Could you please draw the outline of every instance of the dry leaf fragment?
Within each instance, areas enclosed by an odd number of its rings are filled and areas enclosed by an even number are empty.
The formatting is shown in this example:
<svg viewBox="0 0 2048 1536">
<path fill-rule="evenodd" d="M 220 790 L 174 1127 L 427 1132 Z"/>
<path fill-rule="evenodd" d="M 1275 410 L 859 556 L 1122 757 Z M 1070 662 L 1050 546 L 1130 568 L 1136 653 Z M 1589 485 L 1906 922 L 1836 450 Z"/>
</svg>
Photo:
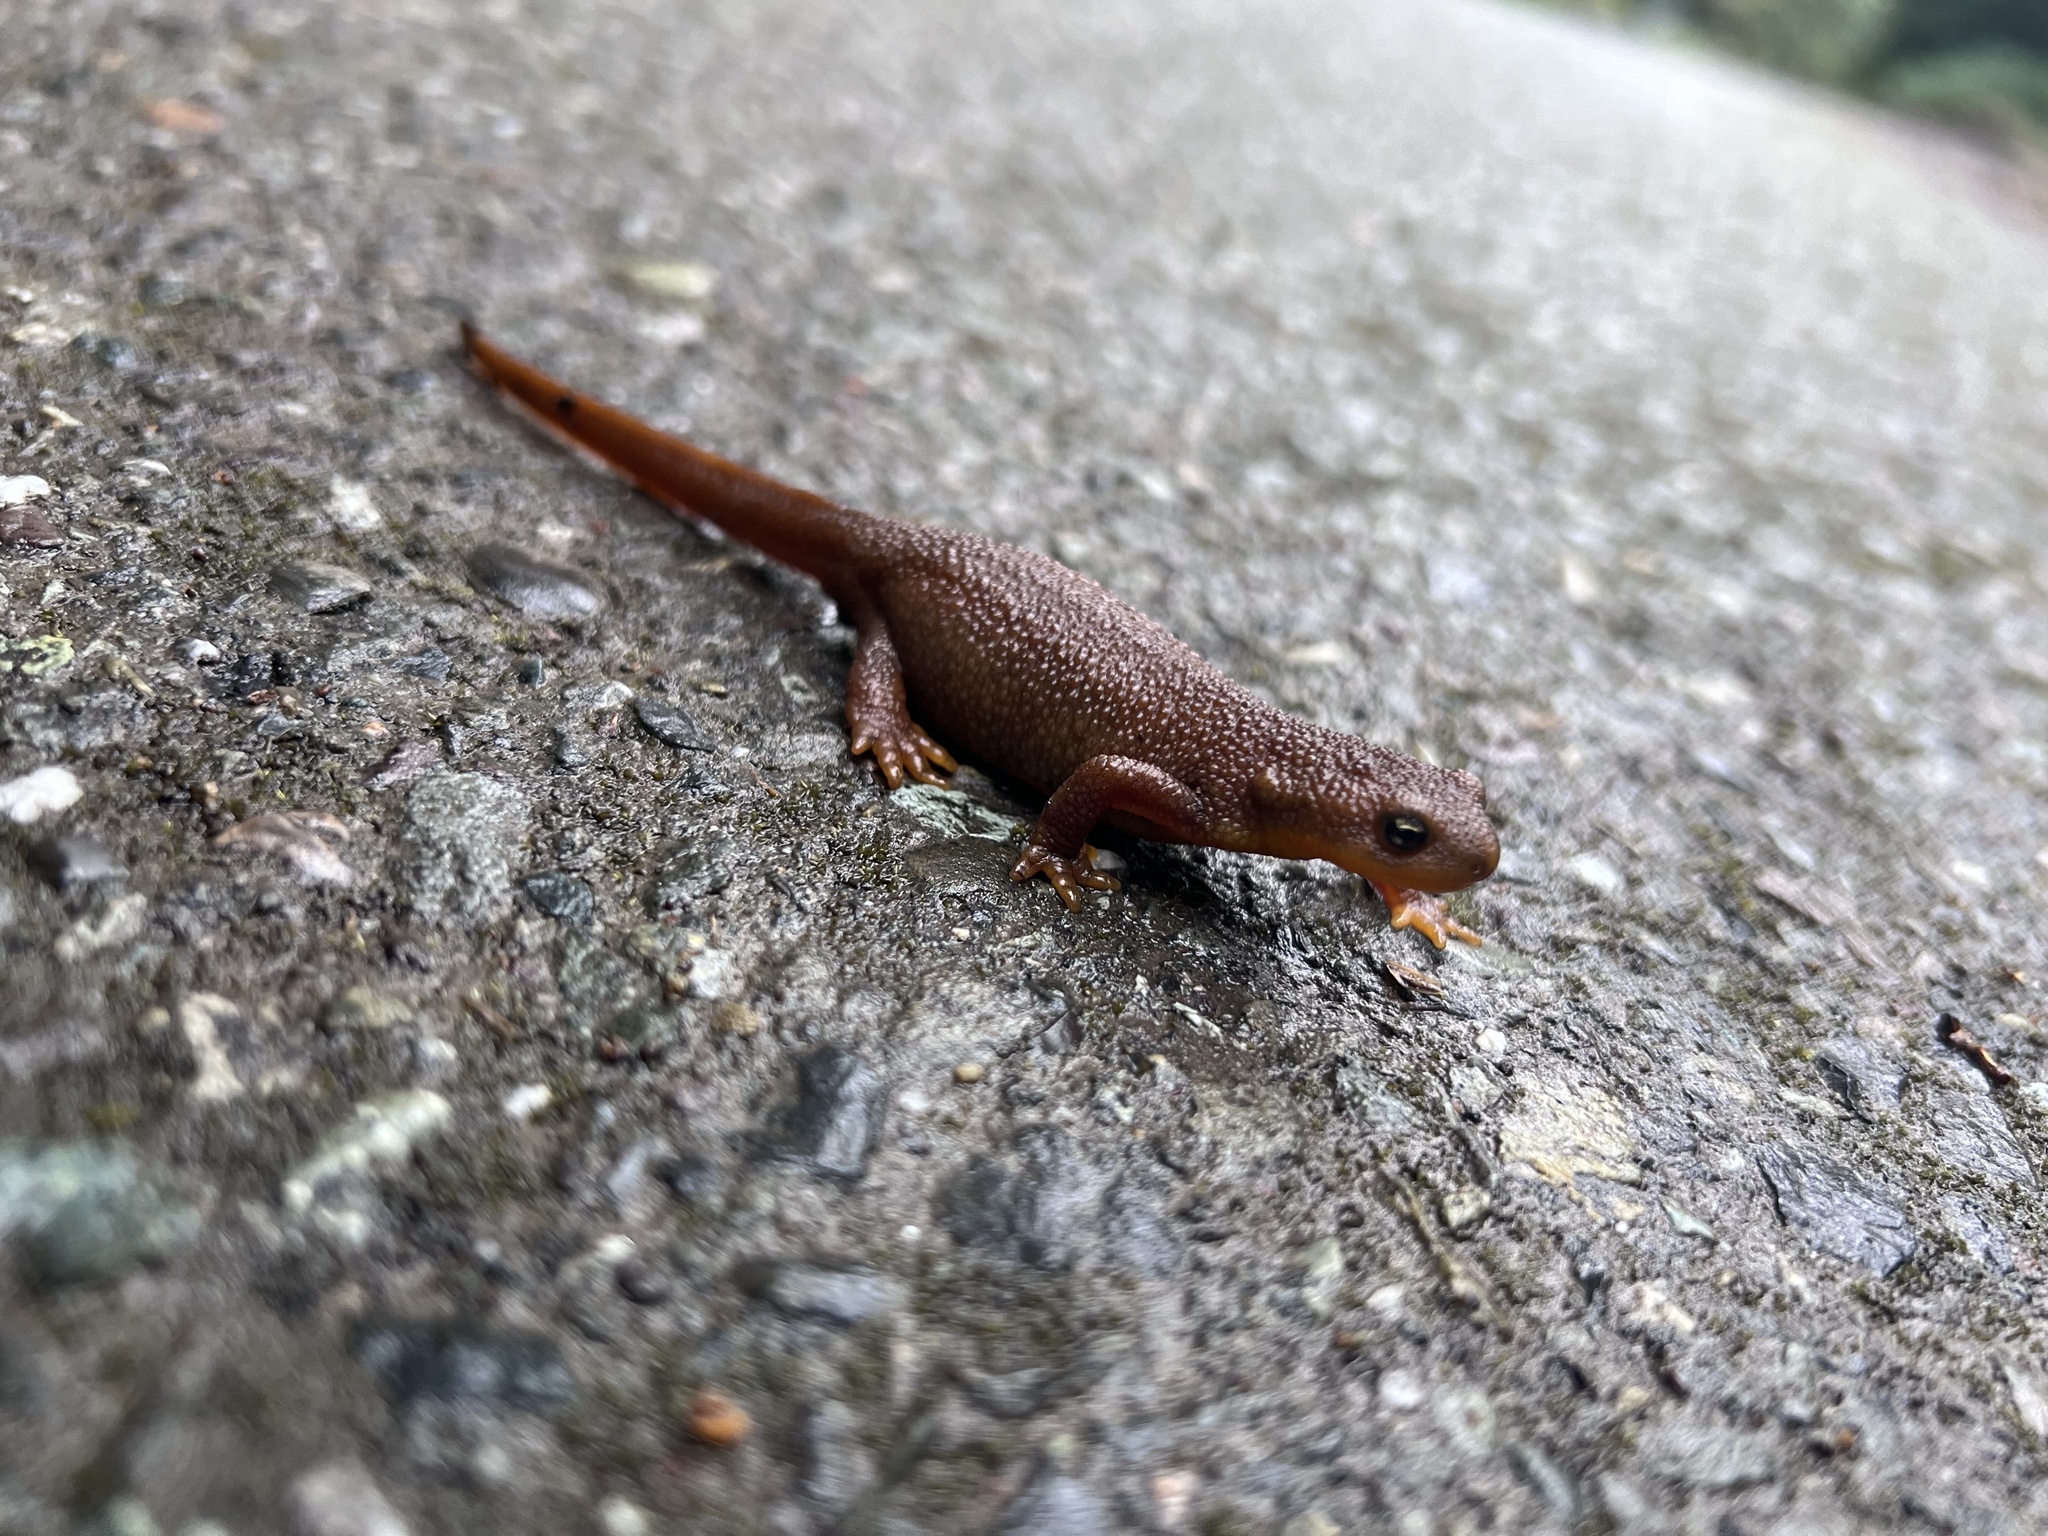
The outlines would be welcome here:
<svg viewBox="0 0 2048 1536">
<path fill-rule="evenodd" d="M 262 814 L 229 827 L 212 839 L 216 846 L 235 846 L 280 854 L 293 865 L 302 879 L 310 883 L 351 884 L 356 876 L 324 839 L 346 840 L 350 835 L 344 823 L 332 814 L 291 810 Z"/>
</svg>

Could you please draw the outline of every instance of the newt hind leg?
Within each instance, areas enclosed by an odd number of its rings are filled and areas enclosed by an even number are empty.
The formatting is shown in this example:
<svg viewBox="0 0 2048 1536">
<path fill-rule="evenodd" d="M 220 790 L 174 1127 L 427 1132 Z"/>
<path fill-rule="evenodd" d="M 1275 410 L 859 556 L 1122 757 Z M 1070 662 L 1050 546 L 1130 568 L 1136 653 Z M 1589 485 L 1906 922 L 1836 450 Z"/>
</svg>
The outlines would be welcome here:
<svg viewBox="0 0 2048 1536">
<path fill-rule="evenodd" d="M 1080 906 L 1082 888 L 1116 891 L 1119 882 L 1093 867 L 1094 850 L 1084 840 L 1097 821 L 1113 810 L 1139 816 L 1173 836 L 1191 841 L 1201 833 L 1201 806 L 1196 793 L 1153 764 L 1116 755 L 1100 755 L 1078 766 L 1053 793 L 1010 877 L 1024 883 L 1042 872 L 1070 911 Z"/>
<path fill-rule="evenodd" d="M 1069 912 L 1079 908 L 1083 888 L 1114 893 L 1122 887 L 1116 878 L 1095 868 L 1093 862 L 1097 852 L 1092 846 L 1084 843 L 1075 855 L 1065 857 L 1052 853 L 1035 842 L 1026 848 L 1011 870 L 1011 879 L 1028 883 L 1035 875 L 1044 874 Z"/>
<path fill-rule="evenodd" d="M 1483 942 L 1480 935 L 1451 917 L 1443 902 L 1438 897 L 1371 879 L 1371 884 L 1387 905 L 1391 928 L 1398 930 L 1406 928 L 1418 933 L 1440 950 L 1445 948 L 1449 939 L 1456 939 L 1478 947 Z"/>
<path fill-rule="evenodd" d="M 846 690 L 846 716 L 849 728 L 851 756 L 869 755 L 891 789 L 900 788 L 906 779 L 943 786 L 943 773 L 957 769 L 957 760 L 910 719 L 900 665 L 886 629 L 877 623 L 862 627 Z"/>
</svg>

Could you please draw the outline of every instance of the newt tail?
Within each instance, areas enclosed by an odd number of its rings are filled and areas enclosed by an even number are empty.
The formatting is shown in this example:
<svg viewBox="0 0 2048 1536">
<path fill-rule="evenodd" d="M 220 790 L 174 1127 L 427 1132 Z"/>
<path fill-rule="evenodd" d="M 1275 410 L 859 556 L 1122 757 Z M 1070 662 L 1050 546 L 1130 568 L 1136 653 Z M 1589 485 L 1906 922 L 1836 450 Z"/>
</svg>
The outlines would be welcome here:
<svg viewBox="0 0 2048 1536">
<path fill-rule="evenodd" d="M 1500 853 L 1479 781 L 1281 712 L 1240 687 L 1160 626 L 1091 580 L 1042 555 L 970 533 L 872 515 L 769 479 L 566 388 L 498 348 L 465 322 L 462 341 L 474 369 L 559 436 L 600 459 L 664 506 L 700 518 L 820 582 L 858 634 L 845 705 L 853 755 L 870 755 L 892 789 L 908 778 L 938 783 L 963 754 L 1050 796 L 1011 877 L 1023 881 L 1043 872 L 1071 910 L 1086 889 L 1115 890 L 1115 882 L 1092 866 L 1091 830 L 1105 824 L 1150 839 L 1333 862 L 1375 884 L 1394 919 L 1442 947 L 1448 936 L 1478 942 L 1427 894 L 1455 891 L 1490 876 Z"/>
</svg>

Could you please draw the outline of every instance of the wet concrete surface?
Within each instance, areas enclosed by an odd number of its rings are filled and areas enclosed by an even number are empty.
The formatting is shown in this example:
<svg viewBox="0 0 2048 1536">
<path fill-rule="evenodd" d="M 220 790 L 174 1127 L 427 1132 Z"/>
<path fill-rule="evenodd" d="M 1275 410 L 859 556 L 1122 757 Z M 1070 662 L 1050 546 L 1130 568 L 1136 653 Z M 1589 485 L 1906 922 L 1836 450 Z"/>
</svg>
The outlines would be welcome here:
<svg viewBox="0 0 2048 1536">
<path fill-rule="evenodd" d="M 2039 550 L 2048 494 L 2048 237 L 1993 164 L 1801 90 L 1515 10 L 1421 3 L 1052 7 L 22 4 L 0 17 L 0 1073 L 0 1530 L 11 1532 L 926 1531 L 2030 1531 L 2048 1523 L 2039 1174 L 2048 1122 L 2048 618 Z M 454 365 L 460 314 L 551 369 L 714 448 L 856 504 L 1019 540 L 1096 575 L 1280 705 L 1482 775 L 1507 849 L 1497 878 L 1455 905 L 1488 943 L 1437 955 L 1338 871 L 1117 842 L 1125 888 L 1074 913 L 1003 875 L 1032 804 L 979 773 L 889 796 L 847 753 L 838 711 L 850 637 L 812 587 L 670 519 L 524 428 Z"/>
</svg>

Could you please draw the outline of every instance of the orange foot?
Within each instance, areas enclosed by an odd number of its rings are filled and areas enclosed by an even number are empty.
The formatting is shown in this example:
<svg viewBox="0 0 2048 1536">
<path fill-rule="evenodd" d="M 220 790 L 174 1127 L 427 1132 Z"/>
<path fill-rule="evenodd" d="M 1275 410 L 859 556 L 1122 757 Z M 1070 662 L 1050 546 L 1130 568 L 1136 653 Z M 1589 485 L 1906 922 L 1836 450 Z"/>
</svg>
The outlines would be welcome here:
<svg viewBox="0 0 2048 1536">
<path fill-rule="evenodd" d="M 942 786 L 946 783 L 941 773 L 957 769 L 957 761 L 915 724 L 905 719 L 895 726 L 879 728 L 863 727 L 854 734 L 850 746 L 851 756 L 869 754 L 892 790 L 901 787 L 906 777 L 923 783 Z"/>
<path fill-rule="evenodd" d="M 1382 898 L 1388 909 L 1391 927 L 1396 930 L 1406 928 L 1415 931 L 1441 950 L 1451 937 L 1475 946 L 1483 943 L 1480 935 L 1453 919 L 1437 897 L 1374 880 L 1369 882 Z"/>
<path fill-rule="evenodd" d="M 1096 849 L 1084 843 L 1078 856 L 1070 859 L 1055 855 L 1035 844 L 1027 846 L 1011 871 L 1011 879 L 1026 882 L 1043 872 L 1069 911 L 1077 910 L 1080 904 L 1082 887 L 1114 893 L 1121 884 L 1113 877 L 1092 867 Z"/>
</svg>

